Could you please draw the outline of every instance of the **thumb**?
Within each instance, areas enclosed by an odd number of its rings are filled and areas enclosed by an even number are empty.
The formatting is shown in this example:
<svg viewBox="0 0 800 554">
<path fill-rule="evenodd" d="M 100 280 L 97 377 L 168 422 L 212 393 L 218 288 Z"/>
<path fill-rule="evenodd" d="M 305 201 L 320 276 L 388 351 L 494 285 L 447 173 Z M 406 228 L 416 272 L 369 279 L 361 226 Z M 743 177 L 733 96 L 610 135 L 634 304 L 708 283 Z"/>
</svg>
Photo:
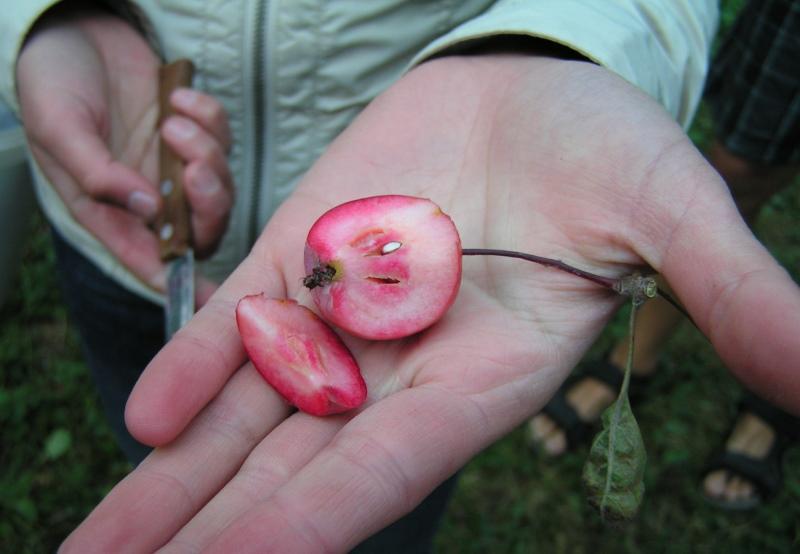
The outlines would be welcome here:
<svg viewBox="0 0 800 554">
<path fill-rule="evenodd" d="M 788 274 L 757 240 L 740 216 L 722 181 L 709 167 L 690 177 L 694 193 L 686 211 L 675 222 L 668 241 L 658 254 L 660 270 L 670 283 L 700 328 L 710 340 L 725 364 L 743 384 L 767 400 L 792 413 L 800 414 L 800 379 L 796 378 L 800 362 L 800 289 Z"/>
</svg>

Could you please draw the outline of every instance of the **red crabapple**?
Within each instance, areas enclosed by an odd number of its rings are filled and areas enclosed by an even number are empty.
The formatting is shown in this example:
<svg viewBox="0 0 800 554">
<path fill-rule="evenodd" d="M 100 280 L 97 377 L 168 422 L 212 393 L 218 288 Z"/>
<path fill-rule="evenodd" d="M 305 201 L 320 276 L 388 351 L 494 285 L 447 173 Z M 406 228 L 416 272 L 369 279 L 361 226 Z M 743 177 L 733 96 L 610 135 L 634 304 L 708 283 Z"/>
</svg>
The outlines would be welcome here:
<svg viewBox="0 0 800 554">
<path fill-rule="evenodd" d="M 658 294 L 683 311 L 674 299 L 656 288 L 654 279 L 635 274 L 618 279 L 595 274 L 572 266 L 560 260 L 520 252 L 492 249 L 462 249 L 458 232 L 450 218 L 431 200 L 407 196 L 389 195 L 364 198 L 336 206 L 321 216 L 310 229 L 305 248 L 305 268 L 308 273 L 304 280 L 323 318 L 353 335 L 368 339 L 397 339 L 422 331 L 440 319 L 454 301 L 460 285 L 462 256 L 486 255 L 517 258 L 567 272 L 634 299 L 635 303 Z M 285 399 L 303 411 L 316 415 L 334 414 L 360 406 L 366 398 L 367 390 L 356 361 L 336 333 L 309 309 L 291 300 L 272 299 L 260 294 L 244 297 L 236 308 L 237 323 L 247 353 L 258 371 Z"/>
<path fill-rule="evenodd" d="M 366 398 L 367 390 L 355 359 L 336 333 L 312 311 L 292 300 L 267 298 L 263 293 L 241 298 L 236 309 L 237 324 L 245 348 L 255 367 L 271 386 L 289 402 L 301 410 L 314 415 L 326 415 L 338 413 L 360 406 Z"/>
<path fill-rule="evenodd" d="M 427 199 L 397 195 L 370 197 L 352 201 L 336 206 L 321 216 L 310 229 L 305 247 L 305 268 L 308 274 L 304 280 L 323 318 L 351 334 L 368 339 L 397 339 L 422 331 L 440 319 L 454 301 L 459 288 L 461 275 L 461 246 L 458 231 L 450 218 L 434 203 Z"/>
</svg>

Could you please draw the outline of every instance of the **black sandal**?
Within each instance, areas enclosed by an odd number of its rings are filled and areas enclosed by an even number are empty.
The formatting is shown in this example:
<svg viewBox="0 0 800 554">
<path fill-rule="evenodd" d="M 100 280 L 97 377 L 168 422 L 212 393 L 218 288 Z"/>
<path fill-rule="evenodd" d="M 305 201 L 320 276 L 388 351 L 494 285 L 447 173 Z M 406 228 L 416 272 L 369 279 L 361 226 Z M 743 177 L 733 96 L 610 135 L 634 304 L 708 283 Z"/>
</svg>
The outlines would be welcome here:
<svg viewBox="0 0 800 554">
<path fill-rule="evenodd" d="M 748 392 L 740 401 L 736 416 L 726 435 L 726 442 L 732 433 L 735 425 L 744 414 L 751 413 L 756 416 L 775 431 L 775 440 L 765 456 L 757 457 L 725 449 L 724 444 L 720 451 L 712 457 L 703 473 L 703 482 L 712 471 L 725 470 L 752 483 L 758 493 L 752 497 L 730 501 L 704 495 L 707 501 L 720 508 L 732 511 L 744 511 L 753 509 L 772 498 L 780 491 L 782 484 L 782 465 L 784 450 L 797 439 L 800 431 L 800 418 L 796 418 Z"/>
<path fill-rule="evenodd" d="M 581 365 L 563 384 L 541 412 L 551 418 L 556 425 L 566 434 L 568 452 L 590 441 L 601 417 L 591 421 L 583 420 L 566 398 L 567 392 L 577 383 L 587 378 L 594 378 L 607 386 L 614 392 L 615 398 L 621 387 L 624 377 L 624 370 L 609 362 L 607 355 L 603 359 Z M 643 377 L 631 375 L 630 398 L 634 399 L 634 392 L 641 391 L 641 386 L 649 380 L 649 376 Z"/>
</svg>

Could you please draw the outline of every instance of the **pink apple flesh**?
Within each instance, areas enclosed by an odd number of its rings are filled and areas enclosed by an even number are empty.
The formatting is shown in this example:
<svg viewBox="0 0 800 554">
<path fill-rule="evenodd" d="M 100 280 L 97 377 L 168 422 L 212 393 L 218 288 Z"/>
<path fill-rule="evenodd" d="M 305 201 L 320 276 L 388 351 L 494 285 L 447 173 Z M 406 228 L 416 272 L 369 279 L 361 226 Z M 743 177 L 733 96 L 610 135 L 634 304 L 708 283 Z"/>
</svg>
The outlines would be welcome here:
<svg viewBox="0 0 800 554">
<path fill-rule="evenodd" d="M 317 220 L 308 234 L 305 252 L 305 270 L 312 278 L 305 281 L 323 318 L 354 335 L 370 339 L 393 339 L 412 335 L 428 327 L 441 318 L 454 301 L 460 284 L 461 272 L 461 247 L 459 235 L 453 222 L 436 204 L 427 199 L 407 196 L 389 195 L 359 199 L 334 207 Z M 312 276 L 326 271 L 329 277 L 319 281 Z"/>
<path fill-rule="evenodd" d="M 343 412 L 360 406 L 366 398 L 367 390 L 356 361 L 346 346 L 331 328 L 309 309 L 292 300 L 270 298 L 262 294 L 243 297 L 237 305 L 236 314 L 237 323 L 244 346 L 255 367 L 271 386 L 290 403 L 303 411 L 313 415 L 328 415 Z"/>
</svg>

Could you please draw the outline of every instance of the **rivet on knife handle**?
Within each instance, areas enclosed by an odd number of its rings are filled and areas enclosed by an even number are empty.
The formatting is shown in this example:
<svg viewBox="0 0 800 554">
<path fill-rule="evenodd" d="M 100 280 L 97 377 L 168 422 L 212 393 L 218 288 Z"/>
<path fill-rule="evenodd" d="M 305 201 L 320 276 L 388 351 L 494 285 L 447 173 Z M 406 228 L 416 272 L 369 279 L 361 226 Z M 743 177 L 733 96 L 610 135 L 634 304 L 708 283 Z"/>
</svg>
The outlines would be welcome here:
<svg viewBox="0 0 800 554">
<path fill-rule="evenodd" d="M 183 162 L 164 141 L 160 140 L 159 162 L 160 190 L 163 200 L 163 209 L 155 224 L 159 239 L 160 257 L 167 261 L 184 254 L 192 244 L 190 210 L 183 186 Z M 159 117 L 158 126 L 160 130 L 164 121 L 174 113 L 168 98 L 177 87 L 190 87 L 194 69 L 192 62 L 186 59 L 180 59 L 159 68 Z"/>
</svg>

